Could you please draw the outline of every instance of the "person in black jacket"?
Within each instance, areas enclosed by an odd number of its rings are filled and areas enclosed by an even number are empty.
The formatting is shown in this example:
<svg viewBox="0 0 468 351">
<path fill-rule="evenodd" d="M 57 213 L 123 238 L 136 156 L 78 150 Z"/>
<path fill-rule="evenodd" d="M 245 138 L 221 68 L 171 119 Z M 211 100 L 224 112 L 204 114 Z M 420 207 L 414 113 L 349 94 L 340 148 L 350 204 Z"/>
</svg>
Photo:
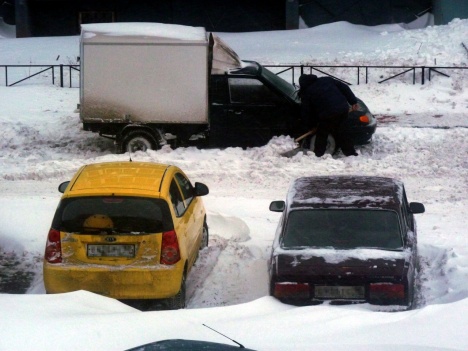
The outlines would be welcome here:
<svg viewBox="0 0 468 351">
<path fill-rule="evenodd" d="M 332 134 L 336 141 L 337 147 L 340 147 L 344 155 L 349 156 L 357 156 L 352 139 L 340 129 L 341 124 L 347 119 L 349 111 L 349 104 L 353 110 L 358 109 L 357 100 L 350 88 L 345 84 L 337 80 L 330 77 L 318 77 L 312 74 L 302 74 L 299 79 L 301 104 L 301 116 L 309 131 L 310 130 L 317 127 L 316 138 L 314 148 L 314 152 L 317 157 L 322 157 L 326 150 L 328 134 Z"/>
</svg>

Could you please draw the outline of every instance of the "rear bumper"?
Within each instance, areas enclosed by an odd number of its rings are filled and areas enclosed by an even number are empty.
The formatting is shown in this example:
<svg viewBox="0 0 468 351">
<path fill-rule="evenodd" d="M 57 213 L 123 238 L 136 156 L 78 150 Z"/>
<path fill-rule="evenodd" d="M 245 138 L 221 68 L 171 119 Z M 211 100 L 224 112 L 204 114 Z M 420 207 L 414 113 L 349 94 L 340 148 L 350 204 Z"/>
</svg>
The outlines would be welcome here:
<svg viewBox="0 0 468 351">
<path fill-rule="evenodd" d="M 141 267 L 104 266 L 82 265 L 72 266 L 68 265 L 44 263 L 44 282 L 46 293 L 63 293 L 80 290 L 85 290 L 106 296 L 118 299 L 158 299 L 171 297 L 177 294 L 180 290 L 184 267 L 184 263 L 180 261 L 173 266 Z"/>
<path fill-rule="evenodd" d="M 365 125 L 366 124 L 361 124 L 354 126 L 348 125 L 345 130 L 348 135 L 352 138 L 354 144 L 359 145 L 367 144 L 371 141 L 372 137 L 376 130 L 377 124 L 374 119 L 374 123 L 369 124 Z"/>
<path fill-rule="evenodd" d="M 327 301 L 337 304 L 354 303 L 369 303 L 375 305 L 387 306 L 392 305 L 411 307 L 412 303 L 413 290 L 409 286 L 408 282 L 394 281 L 361 281 L 332 283 L 325 281 L 309 281 L 279 280 L 274 279 L 270 281 L 270 294 L 285 303 L 296 305 L 312 305 Z M 335 287 L 339 286 L 348 287 L 361 287 L 364 292 L 362 296 L 351 298 L 342 297 L 324 298 L 316 295 L 316 287 L 322 286 Z M 371 284 L 380 285 L 387 285 L 403 286 L 404 295 L 393 295 L 386 292 L 381 292 L 371 291 Z M 277 283 L 282 285 L 291 283 L 295 287 L 285 294 L 283 292 L 289 289 L 282 289 L 281 293 L 277 294 L 275 287 Z M 308 287 L 305 290 L 301 285 L 305 285 Z"/>
<path fill-rule="evenodd" d="M 376 129 L 376 125 L 372 125 L 374 126 L 362 127 L 360 131 L 352 130 L 349 133 L 355 145 L 362 145 L 366 144 L 370 142 L 374 133 Z"/>
</svg>

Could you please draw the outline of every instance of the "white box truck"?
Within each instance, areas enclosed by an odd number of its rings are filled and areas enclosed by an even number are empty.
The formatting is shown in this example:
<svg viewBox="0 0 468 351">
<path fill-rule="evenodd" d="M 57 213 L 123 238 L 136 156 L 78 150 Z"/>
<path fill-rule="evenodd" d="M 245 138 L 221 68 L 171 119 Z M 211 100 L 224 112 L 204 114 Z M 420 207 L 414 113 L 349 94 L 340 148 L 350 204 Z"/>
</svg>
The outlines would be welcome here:
<svg viewBox="0 0 468 351">
<path fill-rule="evenodd" d="M 300 103 L 295 86 L 253 61 L 241 61 L 235 52 L 214 34 L 206 32 L 204 28 L 156 23 L 102 23 L 82 25 L 80 44 L 80 117 L 84 129 L 115 140 L 118 152 L 130 152 L 158 148 L 167 143 L 174 145 L 197 145 L 221 147 L 237 146 L 248 147 L 264 145 L 275 135 L 286 135 L 297 136 L 304 132 L 300 117 Z M 363 137 L 370 140 L 375 127 L 371 126 Z"/>
</svg>

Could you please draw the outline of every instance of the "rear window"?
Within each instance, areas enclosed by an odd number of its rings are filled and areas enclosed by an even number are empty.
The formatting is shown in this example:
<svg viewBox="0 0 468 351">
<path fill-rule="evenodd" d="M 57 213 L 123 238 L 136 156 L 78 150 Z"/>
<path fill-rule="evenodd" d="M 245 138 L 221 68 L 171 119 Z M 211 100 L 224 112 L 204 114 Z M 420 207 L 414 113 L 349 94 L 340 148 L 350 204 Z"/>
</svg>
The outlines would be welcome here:
<svg viewBox="0 0 468 351">
<path fill-rule="evenodd" d="M 157 233 L 173 229 L 173 224 L 167 203 L 160 199 L 137 197 L 80 197 L 65 199 L 61 201 L 54 217 L 52 227 L 61 231 L 88 234 L 86 233 L 103 232 L 118 234 L 134 234 Z"/>
<path fill-rule="evenodd" d="M 384 210 L 294 210 L 289 215 L 281 246 L 286 248 L 301 247 L 333 248 L 342 249 L 365 248 L 376 248 L 392 250 L 399 250 L 403 246 L 398 216 L 396 212 Z"/>
</svg>

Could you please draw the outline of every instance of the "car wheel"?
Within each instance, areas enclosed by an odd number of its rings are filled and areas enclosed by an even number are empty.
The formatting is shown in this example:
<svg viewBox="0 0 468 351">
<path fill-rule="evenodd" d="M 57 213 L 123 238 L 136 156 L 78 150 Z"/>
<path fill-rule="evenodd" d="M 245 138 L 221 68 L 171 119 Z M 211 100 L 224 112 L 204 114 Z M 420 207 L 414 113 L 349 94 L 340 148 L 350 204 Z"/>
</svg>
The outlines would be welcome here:
<svg viewBox="0 0 468 351">
<path fill-rule="evenodd" d="M 146 152 L 148 149 L 155 150 L 159 148 L 159 146 L 155 139 L 151 133 L 145 130 L 131 130 L 123 137 L 122 144 L 123 153 L 127 152 L 132 153 L 132 152 L 141 151 Z"/>
<path fill-rule="evenodd" d="M 209 234 L 208 227 L 206 223 L 204 223 L 203 228 L 203 232 L 201 241 L 200 246 L 200 250 L 201 250 L 206 247 L 208 247 L 209 238 Z"/>
<path fill-rule="evenodd" d="M 327 146 L 325 152 L 325 153 L 330 154 L 334 154 L 336 150 L 336 143 L 334 137 L 330 134 L 329 133 L 327 140 Z M 307 143 L 306 148 L 312 151 L 314 151 L 315 145 L 316 135 L 314 135 L 310 138 L 310 142 L 309 139 L 305 142 Z"/>
<path fill-rule="evenodd" d="M 173 297 L 168 299 L 167 304 L 168 309 L 172 310 L 181 309 L 185 308 L 186 298 L 186 290 L 185 273 L 182 277 L 181 287 L 178 293 Z"/>
</svg>

